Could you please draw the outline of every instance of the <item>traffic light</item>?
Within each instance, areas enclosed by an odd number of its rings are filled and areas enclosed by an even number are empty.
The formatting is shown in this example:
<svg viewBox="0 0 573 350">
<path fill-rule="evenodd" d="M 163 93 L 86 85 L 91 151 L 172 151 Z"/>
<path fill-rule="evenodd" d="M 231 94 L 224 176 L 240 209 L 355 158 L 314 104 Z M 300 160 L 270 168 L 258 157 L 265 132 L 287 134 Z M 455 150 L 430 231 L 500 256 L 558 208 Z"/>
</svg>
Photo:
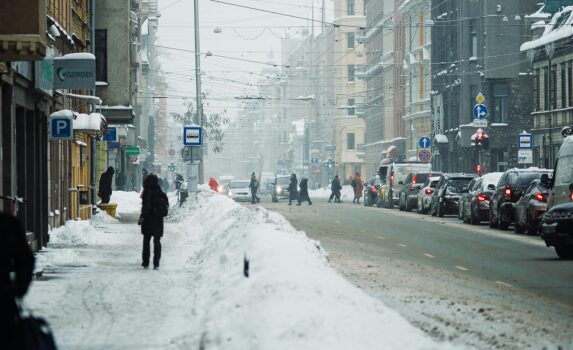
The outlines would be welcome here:
<svg viewBox="0 0 573 350">
<path fill-rule="evenodd" d="M 334 168 L 335 164 L 336 163 L 332 160 L 330 159 L 326 161 L 325 166 L 330 169 L 333 168 Z"/>
<path fill-rule="evenodd" d="M 482 167 L 481 164 L 477 164 L 475 167 L 475 173 L 479 175 L 481 175 L 482 171 Z"/>
<path fill-rule="evenodd" d="M 480 148 L 485 150 L 489 148 L 489 137 L 482 129 L 478 129 L 476 133 L 475 142 L 476 147 Z"/>
</svg>

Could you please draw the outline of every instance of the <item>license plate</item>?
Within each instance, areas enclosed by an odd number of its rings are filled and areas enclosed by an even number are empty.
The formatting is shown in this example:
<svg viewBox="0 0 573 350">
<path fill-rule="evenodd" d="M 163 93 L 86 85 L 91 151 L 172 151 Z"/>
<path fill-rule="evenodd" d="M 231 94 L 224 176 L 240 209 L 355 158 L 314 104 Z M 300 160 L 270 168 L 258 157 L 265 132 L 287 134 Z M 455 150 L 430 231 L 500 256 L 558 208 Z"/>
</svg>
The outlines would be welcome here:
<svg viewBox="0 0 573 350">
<path fill-rule="evenodd" d="M 543 232 L 546 234 L 553 234 L 557 232 L 557 224 L 543 224 L 542 227 Z"/>
</svg>

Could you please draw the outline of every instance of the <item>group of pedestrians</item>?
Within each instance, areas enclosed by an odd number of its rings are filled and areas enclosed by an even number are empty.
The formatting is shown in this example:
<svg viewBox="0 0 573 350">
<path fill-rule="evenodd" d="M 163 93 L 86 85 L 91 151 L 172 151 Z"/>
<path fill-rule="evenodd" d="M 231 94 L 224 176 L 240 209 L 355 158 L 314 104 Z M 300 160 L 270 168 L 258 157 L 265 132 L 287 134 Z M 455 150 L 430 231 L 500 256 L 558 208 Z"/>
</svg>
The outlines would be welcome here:
<svg viewBox="0 0 573 350">
<path fill-rule="evenodd" d="M 309 205 L 312 205 L 312 201 L 310 199 L 308 191 L 308 179 L 302 177 L 299 184 L 296 174 L 292 173 L 291 176 L 288 191 L 289 189 L 289 204 L 287 205 L 292 205 L 292 201 L 297 201 L 297 206 L 300 206 L 303 201 L 307 201 Z"/>
</svg>

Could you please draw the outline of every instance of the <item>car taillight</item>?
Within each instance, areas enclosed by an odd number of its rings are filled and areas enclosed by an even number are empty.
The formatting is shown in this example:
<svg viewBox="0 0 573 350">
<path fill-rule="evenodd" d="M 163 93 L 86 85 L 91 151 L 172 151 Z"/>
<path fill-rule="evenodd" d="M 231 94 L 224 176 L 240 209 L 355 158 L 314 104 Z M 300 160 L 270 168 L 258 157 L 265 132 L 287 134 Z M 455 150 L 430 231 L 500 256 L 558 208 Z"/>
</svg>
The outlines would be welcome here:
<svg viewBox="0 0 573 350">
<path fill-rule="evenodd" d="M 373 193 L 376 193 L 377 191 L 378 190 L 374 187 L 371 187 L 371 190 L 369 190 Z"/>
<path fill-rule="evenodd" d="M 391 184 L 393 184 L 394 180 L 394 173 L 392 173 L 390 177 Z"/>
<path fill-rule="evenodd" d="M 428 187 L 425 191 L 426 194 L 431 195 L 433 192 L 433 190 L 429 188 Z"/>
<path fill-rule="evenodd" d="M 511 198 L 512 193 L 512 189 L 510 187 L 506 187 L 504 190 L 504 197 L 506 200 L 510 200 Z"/>
<path fill-rule="evenodd" d="M 546 201 L 546 199 L 544 195 L 541 193 L 539 192 L 535 194 L 534 197 L 536 199 L 539 201 L 544 202 Z"/>
<path fill-rule="evenodd" d="M 482 202 L 491 200 L 490 199 L 489 196 L 486 195 L 482 193 L 478 194 L 477 198 L 478 202 Z"/>
<path fill-rule="evenodd" d="M 570 196 L 571 201 L 573 201 L 573 193 L 571 193 Z"/>
</svg>

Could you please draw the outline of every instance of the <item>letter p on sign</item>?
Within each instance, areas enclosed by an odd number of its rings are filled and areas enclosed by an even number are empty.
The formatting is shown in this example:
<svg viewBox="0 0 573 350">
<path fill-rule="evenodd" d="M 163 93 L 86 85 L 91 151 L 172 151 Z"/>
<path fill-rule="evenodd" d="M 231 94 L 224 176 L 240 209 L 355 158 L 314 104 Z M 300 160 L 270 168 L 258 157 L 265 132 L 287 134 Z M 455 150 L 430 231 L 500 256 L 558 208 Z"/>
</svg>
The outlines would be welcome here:
<svg viewBox="0 0 573 350">
<path fill-rule="evenodd" d="M 73 118 L 69 118 L 65 116 L 60 116 L 56 117 L 50 117 L 49 124 L 49 138 L 52 140 L 68 140 L 73 139 Z"/>
</svg>

